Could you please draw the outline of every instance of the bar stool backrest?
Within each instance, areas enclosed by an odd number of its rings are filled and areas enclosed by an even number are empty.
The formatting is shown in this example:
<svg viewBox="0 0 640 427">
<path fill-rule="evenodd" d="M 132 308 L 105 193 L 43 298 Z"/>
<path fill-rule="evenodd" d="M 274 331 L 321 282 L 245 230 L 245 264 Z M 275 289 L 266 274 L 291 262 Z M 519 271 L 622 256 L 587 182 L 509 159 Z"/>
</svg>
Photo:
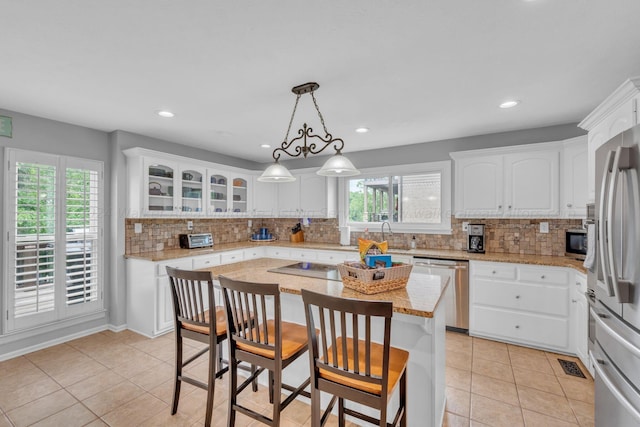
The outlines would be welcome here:
<svg viewBox="0 0 640 427">
<path fill-rule="evenodd" d="M 176 327 L 186 324 L 205 329 L 211 328 L 210 331 L 216 331 L 216 316 L 214 315 L 205 317 L 205 312 L 210 308 L 215 311 L 215 306 L 213 286 L 213 278 L 211 272 L 207 271 L 201 271 L 181 270 L 167 266 L 166 270 L 170 280 L 176 325 Z"/>
<path fill-rule="evenodd" d="M 254 283 L 231 279 L 223 276 L 218 276 L 223 292 L 224 303 L 227 313 L 227 326 L 230 338 L 235 345 L 242 344 L 264 350 L 275 355 L 281 354 L 282 341 L 281 330 L 280 293 L 278 284 L 272 284 Z M 273 335 L 268 333 L 268 324 L 272 324 Z"/>
<path fill-rule="evenodd" d="M 382 396 L 386 396 L 388 383 L 391 321 L 393 311 L 392 302 L 366 301 L 334 297 L 305 290 L 302 291 L 309 337 L 309 349 L 311 356 L 312 379 L 320 378 L 320 370 L 335 376 L 345 377 L 357 383 L 366 383 L 370 388 L 379 389 Z M 384 340 L 372 350 L 372 321 L 375 317 L 384 318 Z M 382 361 L 382 372 L 372 372 L 372 357 Z M 383 345 L 383 355 L 373 353 L 380 351 L 380 345 Z M 315 333 L 319 329 L 320 334 Z"/>
</svg>

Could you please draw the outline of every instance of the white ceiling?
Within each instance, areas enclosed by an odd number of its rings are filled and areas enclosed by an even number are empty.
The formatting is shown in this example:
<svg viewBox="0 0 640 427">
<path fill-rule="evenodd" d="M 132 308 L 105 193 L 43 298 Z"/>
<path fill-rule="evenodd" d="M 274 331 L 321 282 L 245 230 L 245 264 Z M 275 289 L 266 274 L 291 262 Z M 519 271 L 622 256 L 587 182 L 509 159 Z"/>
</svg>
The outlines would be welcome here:
<svg viewBox="0 0 640 427">
<path fill-rule="evenodd" d="M 640 0 L 239 0 L 235 1 L 177 0 L 0 0 L 0 108 L 108 131 L 120 129 L 251 160 L 269 162 L 272 150 L 258 148 L 262 142 L 276 147 L 283 139 L 295 99 L 290 87 L 315 80 L 321 85 L 315 94 L 330 133 L 345 140 L 345 152 L 576 122 L 584 117 L 629 76 L 640 75 Z M 302 96 L 293 129 L 306 122 L 321 132 L 309 94 Z M 521 105 L 507 111 L 496 106 L 511 97 L 522 101 Z M 174 119 L 162 119 L 153 112 L 167 108 L 177 113 Z M 358 125 L 371 128 L 368 134 L 355 134 Z"/>
</svg>

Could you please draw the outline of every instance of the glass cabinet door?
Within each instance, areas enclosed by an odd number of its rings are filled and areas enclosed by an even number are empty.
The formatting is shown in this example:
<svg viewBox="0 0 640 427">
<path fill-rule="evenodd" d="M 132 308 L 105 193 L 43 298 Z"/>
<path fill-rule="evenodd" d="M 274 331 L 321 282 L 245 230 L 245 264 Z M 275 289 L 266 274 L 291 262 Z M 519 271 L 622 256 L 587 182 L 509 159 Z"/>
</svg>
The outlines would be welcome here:
<svg viewBox="0 0 640 427">
<path fill-rule="evenodd" d="M 203 209 L 203 190 L 204 172 L 192 169 L 185 169 L 181 171 L 181 208 L 182 212 L 189 212 L 200 213 Z"/>
<path fill-rule="evenodd" d="M 247 213 L 247 180 L 243 178 L 234 178 L 232 182 L 233 186 L 233 202 L 232 211 L 236 213 Z"/>
<path fill-rule="evenodd" d="M 226 213 L 228 210 L 228 180 L 226 176 L 217 174 L 212 174 L 210 177 L 210 192 L 208 213 L 220 215 Z"/>
<path fill-rule="evenodd" d="M 162 163 L 152 163 L 147 166 L 146 170 L 148 186 L 146 199 L 147 201 L 146 208 L 150 213 L 174 212 L 174 178 L 175 168 Z"/>
</svg>

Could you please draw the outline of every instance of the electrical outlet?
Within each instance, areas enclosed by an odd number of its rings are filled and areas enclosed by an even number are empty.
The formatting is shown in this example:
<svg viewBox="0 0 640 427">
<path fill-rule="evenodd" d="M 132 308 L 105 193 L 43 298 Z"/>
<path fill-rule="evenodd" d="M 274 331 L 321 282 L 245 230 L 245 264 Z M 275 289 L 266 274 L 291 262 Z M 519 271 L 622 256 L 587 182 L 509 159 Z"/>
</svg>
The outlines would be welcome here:
<svg viewBox="0 0 640 427">
<path fill-rule="evenodd" d="M 189 221 L 191 220 L 187 221 L 187 230 L 193 230 L 193 221 Z"/>
<path fill-rule="evenodd" d="M 142 232 L 142 224 L 140 223 L 134 223 L 134 233 L 138 234 Z"/>
<path fill-rule="evenodd" d="M 250 218 L 247 222 L 248 229 L 249 228 L 253 227 L 252 226 L 252 221 Z"/>
<path fill-rule="evenodd" d="M 540 222 L 540 233 L 549 233 L 549 223 L 547 222 Z"/>
<path fill-rule="evenodd" d="M 462 222 L 462 231 L 468 231 L 469 222 Z"/>
</svg>

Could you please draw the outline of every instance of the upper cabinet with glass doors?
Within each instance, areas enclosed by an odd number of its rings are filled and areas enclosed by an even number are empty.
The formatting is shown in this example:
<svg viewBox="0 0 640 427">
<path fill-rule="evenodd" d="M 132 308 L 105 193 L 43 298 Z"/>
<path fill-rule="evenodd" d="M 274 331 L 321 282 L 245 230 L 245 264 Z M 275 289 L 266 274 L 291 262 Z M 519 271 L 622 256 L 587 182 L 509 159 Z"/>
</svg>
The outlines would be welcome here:
<svg viewBox="0 0 640 427">
<path fill-rule="evenodd" d="M 141 148 L 133 148 L 122 151 L 127 156 L 128 192 L 128 208 L 127 217 L 192 216 L 236 216 L 247 215 L 250 203 L 248 196 L 250 192 L 250 176 L 243 174 L 242 170 L 222 169 L 216 164 L 171 155 Z"/>
</svg>

